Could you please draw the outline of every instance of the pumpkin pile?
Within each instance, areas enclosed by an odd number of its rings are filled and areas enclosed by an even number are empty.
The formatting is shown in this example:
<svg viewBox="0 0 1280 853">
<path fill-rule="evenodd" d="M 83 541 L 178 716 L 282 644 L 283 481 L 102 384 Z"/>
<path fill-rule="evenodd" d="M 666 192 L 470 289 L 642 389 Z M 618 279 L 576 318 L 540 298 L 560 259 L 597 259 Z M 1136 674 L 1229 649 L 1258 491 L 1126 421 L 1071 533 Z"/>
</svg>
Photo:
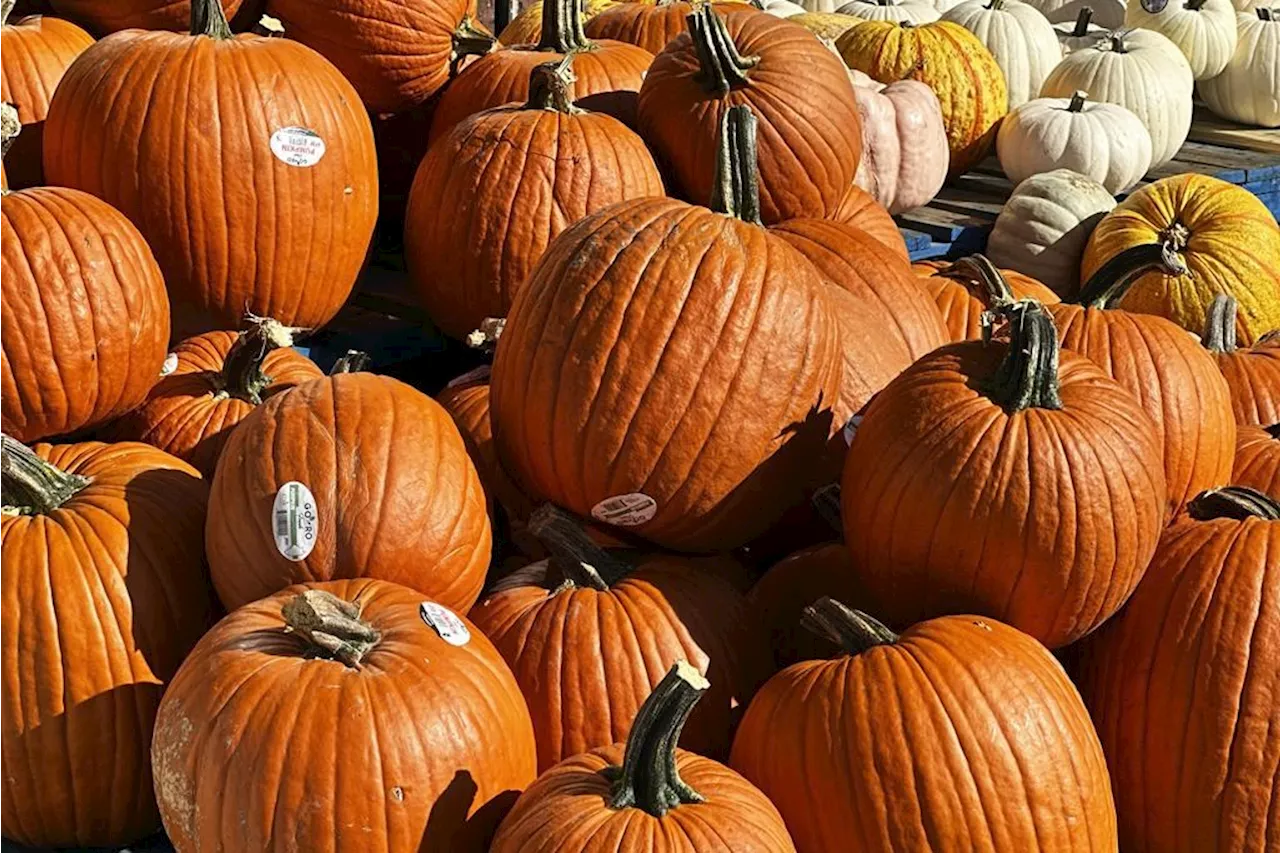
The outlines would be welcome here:
<svg viewBox="0 0 1280 853">
<path fill-rule="evenodd" d="M 117 848 L 142 842 L 179 852 L 686 853 L 1265 851 L 1280 838 L 1280 229 L 1258 197 L 1205 175 L 1174 175 L 1134 188 L 1186 140 L 1193 91 L 1221 115 L 1277 126 L 1276 19 L 1223 1 L 765 0 L 548 0 L 528 5 L 496 39 L 465 0 L 52 0 L 54 18 L 3 2 L 0 542 L 3 549 L 0 833 L 23 848 Z M 392 258 L 437 335 L 438 352 L 390 371 L 353 349 L 326 372 L 312 357 L 369 265 Z M 983 253 L 913 263 L 895 220 L 994 152 L 1017 185 Z"/>
</svg>

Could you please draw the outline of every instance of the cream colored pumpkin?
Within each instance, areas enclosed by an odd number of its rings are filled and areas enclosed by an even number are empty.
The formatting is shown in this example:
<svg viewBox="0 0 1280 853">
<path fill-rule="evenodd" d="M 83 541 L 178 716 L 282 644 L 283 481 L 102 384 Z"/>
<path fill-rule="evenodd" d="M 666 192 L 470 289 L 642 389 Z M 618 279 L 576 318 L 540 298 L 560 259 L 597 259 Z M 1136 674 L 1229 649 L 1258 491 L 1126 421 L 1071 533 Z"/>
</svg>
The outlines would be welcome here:
<svg viewBox="0 0 1280 853">
<path fill-rule="evenodd" d="M 1065 168 L 1035 175 L 1019 183 L 1003 208 L 989 237 L 986 254 L 998 267 L 1012 269 L 1037 279 L 1065 300 L 1073 299 L 1079 288 L 1079 271 L 1082 256 L 1090 234 L 1101 219 L 1116 206 L 1116 200 L 1101 184 Z"/>
<path fill-rule="evenodd" d="M 942 19 L 956 23 L 971 31 L 992 53 L 1004 74 L 1008 88 L 1008 105 L 1012 109 L 1038 96 L 1043 82 L 1063 56 L 1051 23 L 1036 8 L 1018 0 L 967 0 L 944 13 Z"/>
<path fill-rule="evenodd" d="M 1126 25 L 1143 28 L 1159 32 L 1175 44 L 1187 59 L 1196 80 L 1203 80 L 1217 75 L 1225 68 L 1235 52 L 1238 41 L 1236 11 L 1231 0 L 1131 0 L 1126 13 Z"/>
<path fill-rule="evenodd" d="M 802 0 L 801 4 L 808 12 L 815 13 L 833 13 L 842 3 L 838 0 Z"/>
<path fill-rule="evenodd" d="M 1052 24 L 1075 22 L 1084 8 L 1089 8 L 1092 22 L 1107 31 L 1123 26 L 1126 10 L 1126 0 L 1026 0 L 1041 11 Z"/>
<path fill-rule="evenodd" d="M 751 5 L 771 15 L 781 18 L 789 18 L 806 13 L 808 10 L 803 6 L 789 0 L 751 0 Z"/>
<path fill-rule="evenodd" d="M 868 79 L 872 85 L 855 85 L 854 91 L 861 120 L 862 136 L 862 155 L 855 182 L 892 213 L 900 213 L 926 204 L 932 200 L 944 183 L 949 166 L 949 149 L 940 104 L 931 87 L 914 80 L 898 81 L 885 86 Z"/>
<path fill-rule="evenodd" d="M 1199 94 L 1214 113 L 1230 120 L 1265 128 L 1280 128 L 1280 10 L 1259 8 L 1253 11 L 1239 13 L 1237 17 L 1239 38 L 1235 54 L 1222 73 L 1198 84 Z"/>
<path fill-rule="evenodd" d="M 1121 105 L 1088 100 L 1085 92 L 1077 92 L 1070 98 L 1040 98 L 1027 102 L 1006 116 L 1001 125 L 997 139 L 998 156 L 1006 175 L 1015 184 L 1032 175 L 1060 169 L 1072 170 L 1102 184 L 1113 196 L 1136 184 L 1151 167 L 1152 147 L 1149 133 L 1134 113 Z"/>
<path fill-rule="evenodd" d="M 930 23 L 939 19 L 940 12 L 924 0 L 853 0 L 838 8 L 838 13 L 851 15 L 865 21 L 882 20 L 898 22 L 905 21 L 914 24 Z"/>
<path fill-rule="evenodd" d="M 1106 36 L 1108 30 L 1092 21 L 1093 12 L 1092 7 L 1081 7 L 1076 19 L 1053 24 L 1054 29 L 1064 56 L 1068 55 L 1076 50 L 1093 45 L 1100 39 Z"/>
<path fill-rule="evenodd" d="M 935 8 L 940 13 L 944 13 L 964 1 L 965 0 L 930 0 L 929 4 Z"/>
<path fill-rule="evenodd" d="M 1076 91 L 1085 90 L 1093 100 L 1118 104 L 1131 110 L 1143 123 L 1151 137 L 1154 168 L 1172 160 L 1185 141 L 1190 128 L 1194 82 L 1189 64 L 1178 49 L 1165 37 L 1152 31 L 1151 30 L 1115 31 L 1094 45 L 1077 50 L 1063 59 L 1046 80 L 1041 92 L 1042 97 L 1071 97 Z"/>
</svg>

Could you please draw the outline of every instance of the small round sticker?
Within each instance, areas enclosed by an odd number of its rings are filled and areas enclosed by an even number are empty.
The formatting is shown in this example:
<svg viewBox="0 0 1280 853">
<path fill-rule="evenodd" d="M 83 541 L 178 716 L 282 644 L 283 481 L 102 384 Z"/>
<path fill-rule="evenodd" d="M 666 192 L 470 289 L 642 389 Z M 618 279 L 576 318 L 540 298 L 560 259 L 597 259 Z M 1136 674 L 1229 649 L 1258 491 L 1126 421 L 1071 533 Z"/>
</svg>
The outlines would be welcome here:
<svg viewBox="0 0 1280 853">
<path fill-rule="evenodd" d="M 657 504 L 655 499 L 643 493 L 636 492 L 608 498 L 597 503 L 591 510 L 591 515 L 598 520 L 612 525 L 626 527 L 636 526 L 646 523 L 656 515 Z"/>
<path fill-rule="evenodd" d="M 297 167 L 312 167 L 323 158 L 326 148 L 324 141 L 315 131 L 302 127 L 287 127 L 276 130 L 270 138 L 270 147 L 275 156 L 284 163 Z"/>
<path fill-rule="evenodd" d="M 470 641 L 470 633 L 465 623 L 454 613 L 446 607 L 431 601 L 425 601 L 420 604 L 420 616 L 426 624 L 435 630 L 440 637 L 452 646 L 461 646 Z"/>
<path fill-rule="evenodd" d="M 273 533 L 277 549 L 287 559 L 295 562 L 304 560 L 315 547 L 318 529 L 318 515 L 315 498 L 307 486 L 297 481 L 290 481 L 281 486 L 274 500 L 272 512 Z"/>
<path fill-rule="evenodd" d="M 842 429 L 843 438 L 847 447 L 851 445 L 864 418 L 862 414 L 851 416 Z"/>
<path fill-rule="evenodd" d="M 178 365 L 178 354 L 170 352 L 167 356 L 162 366 L 160 373 L 161 377 L 167 376 L 173 373 L 176 369 Z"/>
</svg>

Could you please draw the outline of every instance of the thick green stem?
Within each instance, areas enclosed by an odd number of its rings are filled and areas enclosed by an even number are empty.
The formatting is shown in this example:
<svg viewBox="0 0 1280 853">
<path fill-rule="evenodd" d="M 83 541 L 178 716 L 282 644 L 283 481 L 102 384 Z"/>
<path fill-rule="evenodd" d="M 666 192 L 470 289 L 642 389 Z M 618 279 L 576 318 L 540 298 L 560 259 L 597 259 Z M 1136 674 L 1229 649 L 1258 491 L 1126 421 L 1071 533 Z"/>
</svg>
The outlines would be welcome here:
<svg viewBox="0 0 1280 853">
<path fill-rule="evenodd" d="M 841 510 L 841 487 L 839 483 L 831 483 L 816 490 L 812 496 L 811 501 L 817 513 L 831 528 L 837 535 L 843 535 L 843 528 Z"/>
<path fill-rule="evenodd" d="M 356 373 L 366 371 L 371 363 L 371 358 L 368 353 L 350 348 L 345 354 L 337 359 L 327 375 L 333 376 L 350 373 Z"/>
<path fill-rule="evenodd" d="M 754 224 L 761 224 L 758 178 L 757 173 L 756 119 L 748 105 L 736 105 L 726 111 L 721 122 L 716 167 L 716 181 L 712 189 L 710 208 L 714 211 Z"/>
<path fill-rule="evenodd" d="M 1168 242 L 1137 245 L 1121 252 L 1097 269 L 1081 289 L 1078 299 L 1078 304 L 1095 308 L 1108 308 L 1121 300 L 1132 286 L 1145 275 L 1153 270 L 1172 276 L 1184 274 L 1187 270 L 1185 263 Z"/>
<path fill-rule="evenodd" d="M 1033 301 L 1020 301 L 995 308 L 992 313 L 1008 320 L 1009 340 L 1005 356 L 986 388 L 987 395 L 1011 414 L 1031 408 L 1059 409 L 1063 407 L 1059 393 L 1058 367 L 1059 345 L 1052 319 L 1042 305 Z"/>
<path fill-rule="evenodd" d="M 609 807 L 613 809 L 638 808 L 656 818 L 683 804 L 704 802 L 704 797 L 681 779 L 676 763 L 676 748 L 683 725 L 699 699 L 709 686 L 707 679 L 686 661 L 677 661 L 651 693 L 637 713 L 628 736 L 622 765 L 609 767 L 603 773 L 611 783 Z"/>
<path fill-rule="evenodd" d="M 1214 299 L 1208 311 L 1205 330 L 1202 339 L 1203 346 L 1212 352 L 1219 353 L 1231 353 L 1237 349 L 1236 335 L 1237 303 L 1234 297 L 1227 294 L 1219 294 Z"/>
<path fill-rule="evenodd" d="M 979 291 L 982 302 L 989 309 L 1012 303 L 1015 298 L 1001 271 L 983 254 L 975 254 L 958 259 L 940 273 L 944 276 L 958 280 Z"/>
<path fill-rule="evenodd" d="M 1229 486 L 1224 488 L 1208 490 L 1197 495 L 1188 505 L 1188 514 L 1194 519 L 1204 521 L 1225 518 L 1240 520 L 1251 518 L 1258 518 L 1266 520 L 1280 520 L 1280 503 L 1268 496 L 1252 488 L 1237 486 Z"/>
<path fill-rule="evenodd" d="M 700 68 L 696 78 L 707 92 L 723 95 L 736 88 L 740 88 L 749 84 L 748 71 L 759 63 L 759 56 L 743 57 L 730 36 L 723 20 L 709 2 L 696 8 L 694 12 L 685 18 L 698 58 Z"/>
<path fill-rule="evenodd" d="M 295 334 L 302 330 L 285 326 L 274 319 L 248 315 L 249 328 L 239 334 L 226 356 L 220 380 L 220 391 L 254 405 L 261 404 L 261 392 L 271 384 L 271 378 L 264 373 L 262 368 L 267 355 L 276 349 L 292 346 Z"/>
<path fill-rule="evenodd" d="M 849 655 L 860 654 L 876 646 L 897 643 L 898 635 L 877 620 L 865 613 L 853 609 L 829 597 L 822 597 L 805 609 L 801 618 L 802 627 L 837 644 Z"/>
<path fill-rule="evenodd" d="M 545 0 L 542 9 L 541 32 L 537 49 L 565 54 L 587 48 L 591 43 L 584 33 L 579 0 Z"/>
<path fill-rule="evenodd" d="M 191 0 L 190 36 L 207 36 L 215 39 L 226 40 L 234 37 L 221 4 L 221 0 Z"/>
<path fill-rule="evenodd" d="M 573 104 L 575 76 L 572 69 L 574 54 L 570 53 L 559 61 L 540 64 L 531 71 L 529 89 L 530 94 L 526 105 L 527 109 L 551 110 L 566 114 L 573 114 L 583 112 Z"/>
<path fill-rule="evenodd" d="M 462 20 L 451 36 L 450 75 L 456 74 L 462 61 L 469 56 L 484 56 L 492 51 L 496 43 L 496 39 L 491 35 L 476 27 L 474 19 L 468 14 Z"/>
<path fill-rule="evenodd" d="M 541 541 L 551 555 L 547 576 L 552 584 L 558 580 L 561 587 L 568 585 L 605 591 L 628 574 L 632 567 L 612 556 L 593 541 L 575 517 L 552 504 L 545 504 L 533 512 L 528 523 L 528 530 Z"/>
<path fill-rule="evenodd" d="M 1077 37 L 1082 37 L 1088 35 L 1093 13 L 1092 7 L 1086 7 L 1081 8 L 1070 36 Z"/>
<path fill-rule="evenodd" d="M 315 656 L 337 660 L 352 668 L 358 668 L 362 660 L 381 640 L 381 633 L 361 619 L 359 605 L 339 598 L 327 592 L 313 589 L 299 594 L 284 604 L 281 612 L 286 624 L 286 630 L 297 633 L 310 644 L 309 653 Z"/>
<path fill-rule="evenodd" d="M 0 435 L 0 498 L 6 511 L 27 515 L 43 515 L 57 509 L 91 483 L 90 478 L 66 472 L 43 460 L 29 448 L 7 435 Z"/>
</svg>

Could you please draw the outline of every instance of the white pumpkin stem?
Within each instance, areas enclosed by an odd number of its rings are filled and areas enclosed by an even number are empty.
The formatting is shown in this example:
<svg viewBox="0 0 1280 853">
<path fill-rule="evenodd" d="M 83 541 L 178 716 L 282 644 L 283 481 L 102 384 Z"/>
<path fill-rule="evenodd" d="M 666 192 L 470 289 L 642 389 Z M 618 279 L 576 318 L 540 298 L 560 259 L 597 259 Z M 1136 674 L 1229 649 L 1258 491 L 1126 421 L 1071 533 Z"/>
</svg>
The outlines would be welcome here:
<svg viewBox="0 0 1280 853">
<path fill-rule="evenodd" d="M 1089 29 L 1093 15 L 1093 11 L 1091 7 L 1086 6 L 1081 9 L 1077 17 L 1074 28 L 1070 34 L 1074 37 L 1082 37 L 1088 35 Z"/>
<path fill-rule="evenodd" d="M 1264 7 L 1260 7 L 1256 9 L 1257 17 L 1261 20 L 1267 22 L 1274 20 L 1274 15 L 1272 9 Z"/>
<path fill-rule="evenodd" d="M 1080 90 L 1076 90 L 1073 94 L 1067 107 L 1067 111 L 1077 113 L 1082 111 L 1088 96 L 1087 92 Z"/>
</svg>

